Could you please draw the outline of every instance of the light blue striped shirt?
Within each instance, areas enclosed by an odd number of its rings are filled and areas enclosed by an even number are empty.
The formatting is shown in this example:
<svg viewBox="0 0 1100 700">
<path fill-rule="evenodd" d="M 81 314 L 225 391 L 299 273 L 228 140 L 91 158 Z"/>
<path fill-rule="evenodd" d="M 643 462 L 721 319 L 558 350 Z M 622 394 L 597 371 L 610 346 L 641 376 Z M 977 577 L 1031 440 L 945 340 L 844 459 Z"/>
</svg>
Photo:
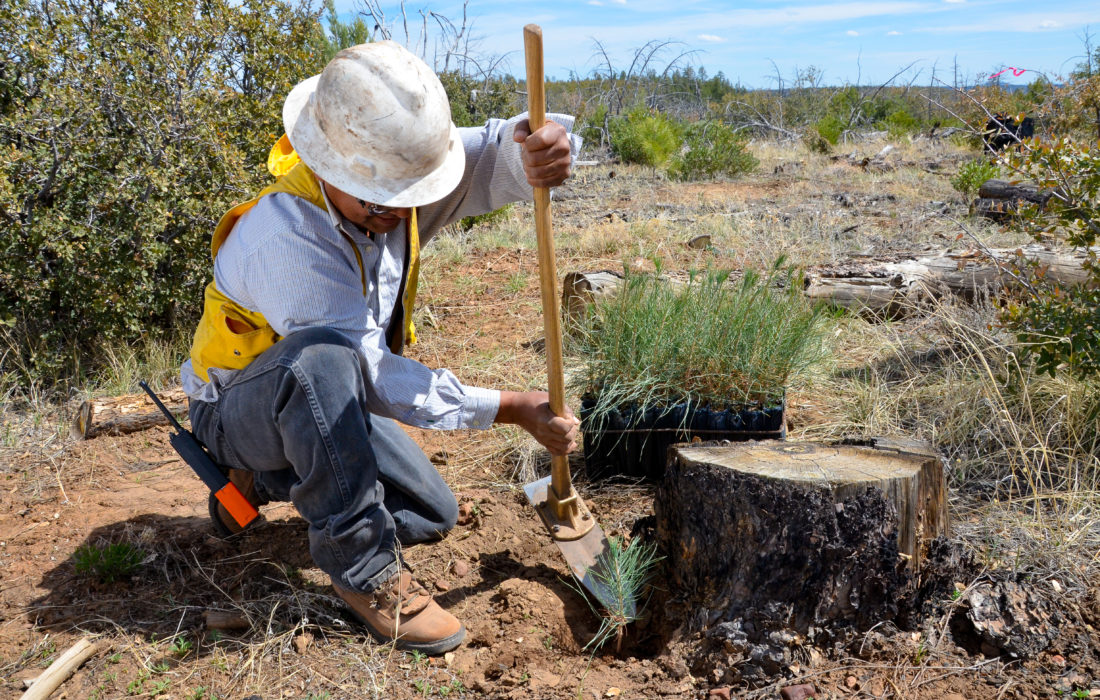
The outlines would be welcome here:
<svg viewBox="0 0 1100 700">
<path fill-rule="evenodd" d="M 324 326 L 338 330 L 359 346 L 367 383 L 369 411 L 415 426 L 440 429 L 485 428 L 492 425 L 499 407 L 500 391 L 464 385 L 448 369 L 433 369 L 389 351 L 385 333 L 400 292 L 406 252 L 406 223 L 387 234 L 376 234 L 373 240 L 344 218 L 330 205 L 326 211 L 293 194 L 277 193 L 263 198 L 238 221 L 215 258 L 214 277 L 219 290 L 240 306 L 261 313 L 281 337 L 307 327 Z M 490 211 L 510 202 L 533 197 L 522 167 L 520 146 L 512 140 L 515 123 L 527 116 L 521 115 L 509 120 L 490 120 L 484 127 L 459 129 L 466 153 L 465 175 L 457 188 L 442 200 L 417 209 L 420 243 L 424 246 L 444 226 L 461 218 Z M 181 368 L 182 387 L 193 400 L 217 401 L 219 389 L 238 372 L 211 367 L 207 383 L 194 372 L 189 359 Z M 356 255 L 341 232 L 349 234 L 361 256 L 368 280 L 365 296 Z M 560 115 L 547 115 L 570 130 L 574 119 Z M 575 155 L 581 140 L 571 135 Z"/>
</svg>

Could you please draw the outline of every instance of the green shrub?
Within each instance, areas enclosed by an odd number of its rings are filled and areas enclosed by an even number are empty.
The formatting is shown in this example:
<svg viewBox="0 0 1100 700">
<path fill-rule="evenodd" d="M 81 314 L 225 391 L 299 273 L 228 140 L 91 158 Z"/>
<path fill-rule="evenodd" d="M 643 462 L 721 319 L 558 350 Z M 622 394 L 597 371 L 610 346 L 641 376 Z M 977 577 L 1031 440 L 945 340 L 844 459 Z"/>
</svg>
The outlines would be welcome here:
<svg viewBox="0 0 1100 700">
<path fill-rule="evenodd" d="M 483 214 L 462 218 L 457 223 L 457 228 L 462 231 L 469 231 L 478 225 L 493 226 L 503 222 L 510 218 L 514 210 L 514 204 L 510 203 L 495 210 Z"/>
<path fill-rule="evenodd" d="M 477 79 L 452 70 L 440 73 L 439 77 L 448 96 L 452 115 L 452 121 L 458 126 L 482 126 L 489 118 L 505 118 L 522 111 L 526 108 L 520 106 L 516 97 L 519 87 L 514 79 L 510 76 L 485 80 Z"/>
<path fill-rule="evenodd" d="M 673 155 L 669 163 L 668 172 L 669 177 L 676 180 L 697 180 L 723 176 L 731 177 L 754 170 L 760 162 L 747 149 L 744 139 L 738 136 L 732 129 L 718 122 L 700 122 L 688 126 L 683 152 Z"/>
<path fill-rule="evenodd" d="M 816 127 L 810 126 L 805 131 L 802 137 L 802 141 L 806 148 L 812 152 L 822 154 L 827 154 L 831 152 L 833 144 L 818 131 Z"/>
<path fill-rule="evenodd" d="M 922 126 L 921 120 L 912 115 L 906 106 L 899 106 L 892 111 L 883 119 L 878 122 L 878 126 L 888 131 L 891 136 L 896 137 L 900 137 L 915 133 L 921 130 Z"/>
<path fill-rule="evenodd" d="M 145 561 L 146 555 L 141 549 L 129 543 L 121 542 L 102 545 L 83 545 L 74 552 L 73 557 L 75 571 L 79 574 L 95 578 L 104 583 L 110 583 L 129 576 L 136 572 Z"/>
<path fill-rule="evenodd" d="M 729 281 L 729 271 L 711 271 L 692 275 L 689 282 L 680 288 L 656 275 L 628 274 L 618 292 L 591 307 L 569 344 L 583 365 L 572 384 L 579 393 L 597 398 L 596 415 L 630 404 L 640 407 L 686 402 L 715 408 L 773 406 L 781 399 L 789 380 L 822 357 L 824 350 L 824 312 L 804 299 L 800 276 L 782 266 L 782 260 L 765 276 L 748 269 L 741 280 Z"/>
<path fill-rule="evenodd" d="M 1047 278 L 1041 269 L 1025 265 L 1021 271 L 1029 281 L 1021 295 L 1003 308 L 1003 317 L 1022 343 L 1022 349 L 1036 359 L 1039 371 L 1054 375 L 1061 366 L 1081 377 L 1100 374 L 1100 270 L 1093 252 L 1085 266 L 1089 280 L 1083 285 L 1065 286 Z M 1018 221 L 1037 241 L 1047 243 L 1054 239 L 1074 248 L 1091 249 L 1100 237 L 1100 149 L 1078 144 L 1067 138 L 1046 142 L 1037 141 L 1010 159 L 1014 168 L 1030 178 L 1042 189 L 1058 189 L 1059 195 L 1051 198 L 1042 210 L 1035 207 L 1024 208 Z"/>
<path fill-rule="evenodd" d="M 590 114 L 585 114 L 580 124 L 575 130 L 585 141 L 588 146 L 602 147 L 607 143 L 609 136 L 607 132 L 610 120 L 608 106 L 603 103 L 598 103 Z"/>
<path fill-rule="evenodd" d="M 999 170 L 998 166 L 986 160 L 978 158 L 963 164 L 950 181 L 954 189 L 969 199 L 975 195 L 983 183 L 998 176 Z"/>
<path fill-rule="evenodd" d="M 662 169 L 668 162 L 672 155 L 680 150 L 683 142 L 683 129 L 677 122 L 658 112 L 651 113 L 644 109 L 638 108 L 625 115 L 610 120 L 609 125 L 611 145 L 614 152 L 619 159 L 627 163 L 636 163 Z"/>
<path fill-rule="evenodd" d="M 826 140 L 829 144 L 836 145 L 846 127 L 845 122 L 838 116 L 834 114 L 828 114 L 816 122 L 813 127 L 820 136 Z"/>
<path fill-rule="evenodd" d="M 158 337 L 194 320 L 200 308 L 203 288 L 211 274 L 209 240 L 216 220 L 233 202 L 245 199 L 269 180 L 264 165 L 269 147 L 284 129 L 277 104 L 295 82 L 321 70 L 326 42 L 320 39 L 317 11 L 291 0 L 209 0 L 101 2 L 13 0 L 0 8 L 0 41 L 7 61 L 0 73 L 0 178 L 0 328 L 5 346 L 0 354 L 0 374 L 18 374 L 24 381 L 64 379 L 95 364 L 104 346 Z"/>
</svg>

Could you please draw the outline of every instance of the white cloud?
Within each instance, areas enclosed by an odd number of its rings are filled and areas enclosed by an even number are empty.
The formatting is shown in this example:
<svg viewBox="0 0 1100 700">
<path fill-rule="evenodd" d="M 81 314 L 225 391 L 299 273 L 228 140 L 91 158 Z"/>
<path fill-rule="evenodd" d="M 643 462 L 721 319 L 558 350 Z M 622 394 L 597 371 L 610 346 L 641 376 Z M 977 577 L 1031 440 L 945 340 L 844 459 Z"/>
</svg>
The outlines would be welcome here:
<svg viewBox="0 0 1100 700">
<path fill-rule="evenodd" d="M 992 14 L 984 18 L 982 22 L 977 24 L 938 26 L 939 27 L 924 27 L 913 30 L 925 33 L 970 33 L 1007 32 L 1031 32 L 1044 31 L 1054 28 L 1070 28 L 1085 27 L 1095 20 L 1095 13 L 1075 12 L 1071 11 L 1058 13 L 1052 18 L 1050 13 L 1013 14 L 1006 13 Z"/>
<path fill-rule="evenodd" d="M 859 36 L 859 32 L 858 32 L 854 30 L 848 30 L 847 32 L 846 30 L 846 35 L 853 37 L 855 37 Z"/>
<path fill-rule="evenodd" d="M 697 38 L 703 41 L 716 43 L 720 43 L 725 41 L 725 39 L 721 37 L 715 35 L 709 34 L 700 34 Z"/>
<path fill-rule="evenodd" d="M 965 0 L 943 0 L 947 3 L 952 4 L 963 4 L 967 1 Z"/>
<path fill-rule="evenodd" d="M 602 6 L 603 4 L 604 3 L 599 0 L 588 0 L 588 5 L 595 6 Z"/>
<path fill-rule="evenodd" d="M 887 32 L 887 36 L 901 36 L 902 34 L 901 32 L 894 30 Z"/>
<path fill-rule="evenodd" d="M 625 5 L 627 4 L 627 0 L 611 0 L 612 3 L 620 5 Z"/>
</svg>

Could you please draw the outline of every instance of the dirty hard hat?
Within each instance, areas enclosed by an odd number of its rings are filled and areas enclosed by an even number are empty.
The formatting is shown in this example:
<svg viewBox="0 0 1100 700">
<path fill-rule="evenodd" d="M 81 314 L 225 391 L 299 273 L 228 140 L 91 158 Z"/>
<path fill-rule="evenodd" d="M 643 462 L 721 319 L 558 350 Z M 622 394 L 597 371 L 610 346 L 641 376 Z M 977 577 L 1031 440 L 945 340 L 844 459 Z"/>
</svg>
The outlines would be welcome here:
<svg viewBox="0 0 1100 700">
<path fill-rule="evenodd" d="M 298 84 L 289 94 L 282 110 L 287 135 L 297 154 L 320 178 L 356 198 L 387 207 L 412 207 L 437 201 L 452 191 L 461 179 L 465 163 L 463 144 L 451 119 L 448 98 L 438 78 L 424 62 L 395 42 L 385 41 L 354 46 L 339 52 L 319 74 Z"/>
</svg>

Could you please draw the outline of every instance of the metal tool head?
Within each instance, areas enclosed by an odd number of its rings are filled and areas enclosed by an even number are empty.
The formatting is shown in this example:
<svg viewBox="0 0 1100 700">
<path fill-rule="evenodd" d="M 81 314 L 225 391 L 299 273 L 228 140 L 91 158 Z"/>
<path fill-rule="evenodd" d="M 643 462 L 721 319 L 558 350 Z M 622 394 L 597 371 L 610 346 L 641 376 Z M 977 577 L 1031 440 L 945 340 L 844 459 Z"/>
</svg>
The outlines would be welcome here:
<svg viewBox="0 0 1100 700">
<path fill-rule="evenodd" d="M 599 524 L 595 523 L 587 533 L 576 539 L 565 540 L 554 537 L 555 541 L 566 560 L 574 577 L 604 608 L 615 609 L 623 605 L 617 598 L 610 584 L 613 580 L 607 558 L 609 548 L 606 536 Z M 546 517 L 547 503 L 551 476 L 524 485 L 524 491 L 530 503 L 542 517 L 553 535 L 552 527 Z"/>
</svg>

